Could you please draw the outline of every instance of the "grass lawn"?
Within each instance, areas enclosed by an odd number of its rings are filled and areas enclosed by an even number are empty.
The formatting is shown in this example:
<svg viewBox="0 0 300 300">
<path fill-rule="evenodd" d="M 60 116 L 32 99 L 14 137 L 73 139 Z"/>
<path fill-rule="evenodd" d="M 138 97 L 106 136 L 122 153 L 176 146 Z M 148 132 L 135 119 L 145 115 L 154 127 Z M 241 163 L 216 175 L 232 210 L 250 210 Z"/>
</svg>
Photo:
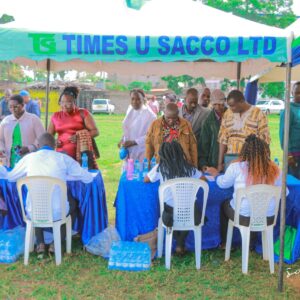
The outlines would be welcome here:
<svg viewBox="0 0 300 300">
<path fill-rule="evenodd" d="M 25 267 L 22 258 L 14 264 L 8 265 L 0 265 L 0 299 L 28 298 L 43 299 L 81 299 L 85 298 L 94 299 L 216 299 L 300 299 L 300 275 L 296 275 L 288 279 L 284 275 L 286 286 L 283 294 L 277 294 L 277 275 L 270 275 L 268 263 L 263 261 L 261 257 L 255 253 L 251 253 L 249 261 L 249 276 L 241 275 L 241 253 L 239 249 L 232 253 L 232 259 L 228 262 L 224 263 L 224 252 L 218 250 L 202 251 L 202 266 L 200 271 L 196 271 L 194 257 L 192 253 L 183 258 L 172 257 L 172 271 L 166 271 L 164 267 L 164 259 L 155 260 L 150 272 L 131 273 L 107 270 L 107 262 L 100 257 L 96 257 L 82 251 L 79 239 L 73 239 L 73 255 L 64 255 L 62 265 L 58 267 L 55 266 L 53 258 L 47 258 L 41 261 L 37 259 L 35 254 L 31 254 L 29 266 Z M 104 177 L 107 196 L 107 202 L 110 223 L 114 223 L 114 211 L 113 204 L 118 185 L 121 167 L 121 163 L 118 157 L 117 143 L 121 135 L 121 123 L 123 116 L 109 116 L 97 115 L 95 118 L 100 130 L 100 136 L 97 140 L 101 153 L 99 164 Z M 278 116 L 270 116 L 270 123 L 272 142 L 272 157 L 278 157 L 281 162 L 282 155 L 278 140 Z M 293 271 L 300 269 L 300 261 L 291 267 Z M 298 285 L 298 291 L 294 286 Z"/>
</svg>

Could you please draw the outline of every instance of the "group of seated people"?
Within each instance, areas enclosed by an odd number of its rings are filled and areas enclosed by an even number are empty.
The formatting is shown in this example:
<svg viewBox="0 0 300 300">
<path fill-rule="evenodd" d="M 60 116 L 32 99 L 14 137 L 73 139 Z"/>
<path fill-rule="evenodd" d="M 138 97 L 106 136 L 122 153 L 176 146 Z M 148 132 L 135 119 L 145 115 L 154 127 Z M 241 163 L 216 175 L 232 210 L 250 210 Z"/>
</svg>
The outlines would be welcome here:
<svg viewBox="0 0 300 300">
<path fill-rule="evenodd" d="M 206 99 L 204 107 L 202 99 L 195 88 L 189 88 L 186 93 L 184 105 L 180 108 L 173 99 L 167 103 L 162 116 L 157 118 L 151 109 L 146 105 L 144 92 L 140 90 L 131 91 L 131 103 L 123 123 L 123 136 L 119 144 L 128 149 L 128 158 L 141 161 L 145 157 L 149 161 L 155 156 L 157 164 L 149 173 L 145 180 L 153 182 L 158 180 L 162 183 L 167 180 L 180 177 L 203 178 L 203 173 L 208 173 L 217 178 L 217 184 L 222 188 L 234 187 L 235 190 L 249 185 L 260 184 L 281 185 L 281 177 L 279 168 L 271 159 L 269 144 L 270 138 L 267 117 L 260 109 L 246 102 L 243 94 L 238 90 L 231 91 L 226 98 L 223 92 L 218 89 L 211 92 L 205 88 Z M 222 204 L 221 215 L 221 234 L 222 242 L 221 247 L 225 248 L 228 218 L 233 220 L 235 205 L 235 192 L 233 198 L 226 201 Z M 173 218 L 173 199 L 167 197 L 162 218 L 165 226 L 172 226 Z M 249 226 L 250 207 L 248 202 L 244 200 L 240 212 L 241 225 Z M 176 252 L 183 254 L 186 232 L 177 232 L 175 236 L 177 243 Z M 268 222 L 272 222 L 274 215 L 274 202 L 268 211 Z M 195 224 L 199 223 L 202 215 L 196 208 Z M 226 170 L 225 174 L 217 176 Z"/>
</svg>

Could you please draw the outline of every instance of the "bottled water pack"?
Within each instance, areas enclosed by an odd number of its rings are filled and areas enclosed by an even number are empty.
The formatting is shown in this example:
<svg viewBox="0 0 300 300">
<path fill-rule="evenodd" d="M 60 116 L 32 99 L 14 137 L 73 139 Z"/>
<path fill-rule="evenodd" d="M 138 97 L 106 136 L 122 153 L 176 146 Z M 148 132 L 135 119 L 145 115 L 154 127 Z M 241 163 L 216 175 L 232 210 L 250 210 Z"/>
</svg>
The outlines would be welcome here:
<svg viewBox="0 0 300 300">
<path fill-rule="evenodd" d="M 113 270 L 136 271 L 142 271 L 149 270 L 151 265 L 151 250 L 148 243 L 119 241 L 120 242 L 114 242 L 111 247 L 110 252 L 109 258 L 108 269 Z"/>
</svg>

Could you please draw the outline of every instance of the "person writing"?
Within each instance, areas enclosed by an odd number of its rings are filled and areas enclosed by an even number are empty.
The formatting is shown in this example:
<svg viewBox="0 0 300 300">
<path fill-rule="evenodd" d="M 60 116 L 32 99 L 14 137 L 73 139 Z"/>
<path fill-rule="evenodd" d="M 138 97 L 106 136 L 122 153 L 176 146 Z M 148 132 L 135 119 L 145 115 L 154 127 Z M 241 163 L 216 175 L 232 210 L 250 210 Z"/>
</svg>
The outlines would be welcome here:
<svg viewBox="0 0 300 300">
<path fill-rule="evenodd" d="M 80 180 L 87 184 L 93 180 L 93 176 L 88 171 L 84 169 L 73 159 L 67 155 L 54 151 L 55 147 L 55 139 L 50 133 L 44 133 L 38 137 L 39 150 L 33 153 L 26 155 L 23 159 L 18 162 L 13 170 L 9 172 L 2 165 L 0 168 L 0 177 L 7 179 L 10 181 L 16 181 L 21 178 L 28 176 L 50 176 L 61 180 L 65 182 L 70 178 L 73 180 Z M 61 219 L 60 192 L 57 188 L 53 193 L 52 198 L 53 221 Z M 75 199 L 70 195 L 68 195 L 68 202 L 66 202 L 66 214 L 70 213 L 73 222 L 76 220 L 78 204 Z M 36 250 L 39 255 L 45 252 L 45 245 L 43 233 L 45 229 L 41 228 L 35 228 L 37 246 Z M 30 197 L 27 197 L 25 207 L 26 212 L 30 218 L 31 212 L 31 202 Z M 63 225 L 61 234 L 62 242 L 65 238 L 66 232 L 65 225 Z M 55 251 L 53 242 L 49 248 L 49 252 L 54 253 Z"/>
<path fill-rule="evenodd" d="M 240 188 L 244 188 L 251 185 L 262 184 L 281 186 L 281 173 L 279 167 L 270 159 L 270 149 L 268 144 L 263 140 L 252 134 L 247 137 L 242 148 L 237 161 L 230 164 L 224 175 L 218 176 L 216 180 L 217 184 L 220 188 L 227 188 L 234 187 L 234 191 L 232 199 L 224 201 L 221 206 L 220 224 L 221 232 L 221 248 L 225 248 L 226 238 L 229 219 L 233 221 L 235 212 L 236 200 L 236 190 Z M 250 206 L 247 199 L 243 199 L 241 203 L 239 220 L 241 225 L 245 226 L 249 226 L 250 220 Z M 272 224 L 274 219 L 275 201 L 272 201 L 267 212 L 267 224 Z M 251 237 L 250 248 L 254 246 L 254 242 L 255 234 L 251 233 Z"/>
<path fill-rule="evenodd" d="M 188 162 L 181 146 L 178 142 L 173 140 L 172 142 L 162 142 L 159 152 L 160 160 L 146 176 L 144 180 L 146 182 L 155 182 L 160 180 L 160 184 L 170 179 L 179 178 L 195 178 L 200 179 L 202 176 L 202 172 L 197 170 L 195 167 Z M 167 189 L 164 200 L 164 210 L 162 216 L 162 220 L 166 227 L 173 227 L 173 212 L 174 202 L 172 198 L 172 194 L 170 190 Z M 174 231 L 174 237 L 176 240 L 176 253 L 180 255 L 184 254 L 186 252 L 185 247 L 185 240 L 188 234 L 188 231 Z M 198 208 L 195 201 L 195 226 L 199 225 L 201 221 L 201 212 Z"/>
<path fill-rule="evenodd" d="M 168 142 L 177 141 L 181 146 L 188 162 L 192 165 L 197 168 L 197 146 L 196 139 L 193 133 L 192 128 L 189 122 L 179 116 L 179 111 L 177 105 L 174 103 L 169 103 L 166 107 L 165 111 L 163 116 L 154 121 L 151 125 L 147 133 L 146 141 L 146 145 L 145 156 L 150 162 L 154 155 L 157 161 L 159 161 L 159 149 L 163 142 Z"/>
<path fill-rule="evenodd" d="M 131 102 L 126 115 L 123 121 L 123 136 L 121 140 L 118 145 L 120 147 L 122 146 L 128 150 L 128 156 L 135 160 L 143 161 L 145 150 L 145 142 L 147 131 L 151 124 L 156 118 L 156 115 L 145 104 L 144 106 L 145 95 L 143 91 L 139 89 L 135 89 L 130 92 Z"/>
</svg>

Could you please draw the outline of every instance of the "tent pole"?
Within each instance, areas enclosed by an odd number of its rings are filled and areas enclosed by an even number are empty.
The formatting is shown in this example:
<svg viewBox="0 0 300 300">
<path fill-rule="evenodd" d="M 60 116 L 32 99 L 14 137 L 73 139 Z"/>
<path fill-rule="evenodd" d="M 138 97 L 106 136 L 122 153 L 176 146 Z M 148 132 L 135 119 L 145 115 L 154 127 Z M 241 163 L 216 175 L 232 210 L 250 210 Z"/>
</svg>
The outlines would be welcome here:
<svg viewBox="0 0 300 300">
<path fill-rule="evenodd" d="M 237 65 L 237 89 L 240 90 L 240 86 L 241 74 L 241 62 L 238 62 Z"/>
<path fill-rule="evenodd" d="M 49 59 L 47 59 L 47 73 L 46 90 L 46 107 L 45 112 L 46 116 L 45 121 L 45 127 L 46 131 L 48 127 L 48 117 L 49 111 L 48 113 L 49 101 L 49 89 L 50 73 L 50 68 L 51 60 Z"/>
<path fill-rule="evenodd" d="M 291 63 L 287 63 L 286 68 L 286 83 L 285 106 L 285 112 L 284 118 L 285 116 L 284 127 L 284 141 L 283 154 L 282 177 L 282 191 L 281 198 L 280 221 L 280 253 L 279 264 L 278 285 L 278 291 L 281 292 L 283 291 L 283 280 L 284 246 L 284 239 L 286 216 L 286 190 L 288 163 L 288 148 L 289 132 L 290 110 L 290 102 L 291 80 Z"/>
</svg>

